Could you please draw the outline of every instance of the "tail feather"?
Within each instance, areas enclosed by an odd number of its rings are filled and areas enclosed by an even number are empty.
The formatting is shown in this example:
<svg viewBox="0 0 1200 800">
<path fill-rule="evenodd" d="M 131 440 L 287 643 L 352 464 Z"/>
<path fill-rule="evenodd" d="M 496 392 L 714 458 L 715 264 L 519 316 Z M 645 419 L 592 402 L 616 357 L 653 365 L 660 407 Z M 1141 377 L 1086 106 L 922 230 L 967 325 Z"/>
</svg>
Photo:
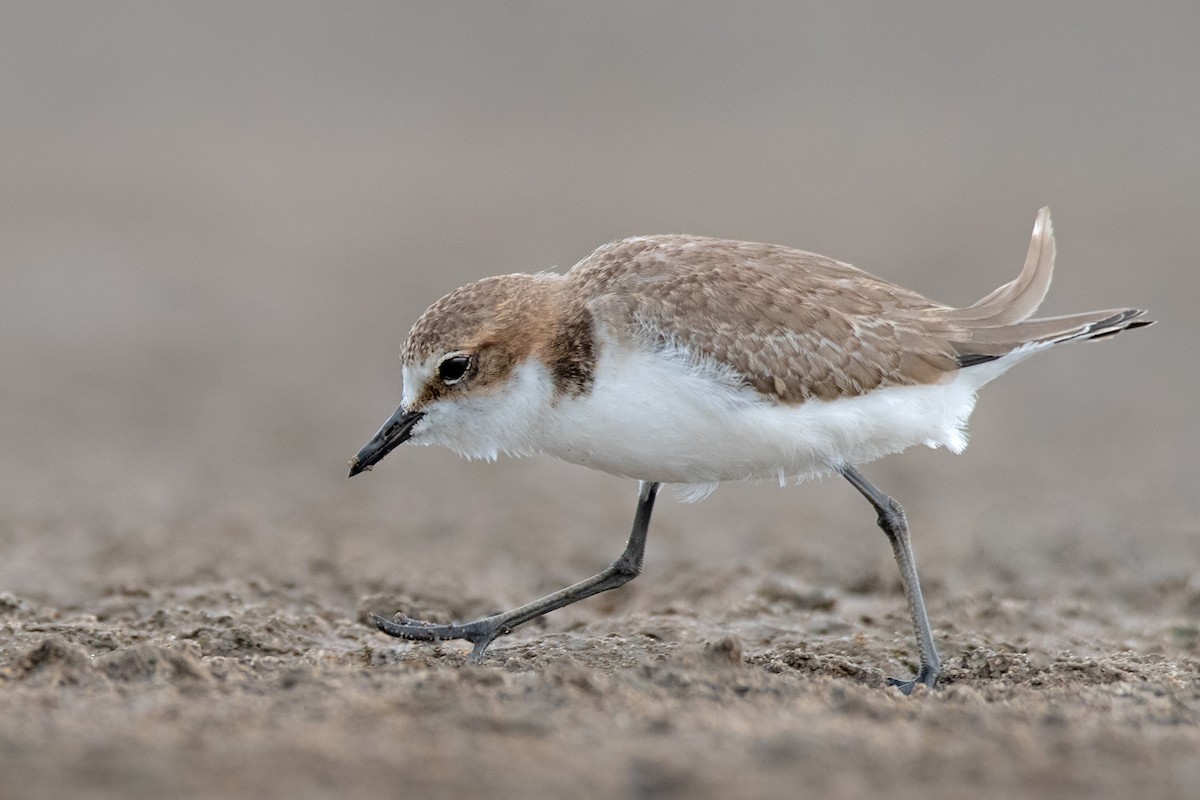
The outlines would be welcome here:
<svg viewBox="0 0 1200 800">
<path fill-rule="evenodd" d="M 1114 309 L 1032 320 L 1002 327 L 966 328 L 962 340 L 953 342 L 961 367 L 997 358 L 1027 345 L 1047 345 L 1104 338 L 1128 330 L 1153 324 L 1153 320 L 1141 319 L 1147 312 L 1139 309 Z"/>
<path fill-rule="evenodd" d="M 1052 278 L 1055 256 L 1055 245 L 1049 208 L 1044 207 L 1038 212 L 1026 261 L 1017 278 L 1000 287 L 969 307 L 940 311 L 939 316 L 957 330 L 950 338 L 956 352 L 959 367 L 968 367 L 989 362 L 1030 346 L 1049 345 L 1070 341 L 1106 338 L 1126 330 L 1153 324 L 1152 320 L 1142 319 L 1146 312 L 1139 309 L 1111 309 L 1029 320 L 1046 295 Z"/>
<path fill-rule="evenodd" d="M 948 320 L 981 327 L 1007 326 L 1026 320 L 1036 311 L 1047 294 L 1052 277 L 1056 251 L 1050 209 L 1044 206 L 1037 214 L 1030 245 L 1023 268 L 1016 279 L 1001 286 L 969 307 L 951 310 L 943 315 Z"/>
</svg>

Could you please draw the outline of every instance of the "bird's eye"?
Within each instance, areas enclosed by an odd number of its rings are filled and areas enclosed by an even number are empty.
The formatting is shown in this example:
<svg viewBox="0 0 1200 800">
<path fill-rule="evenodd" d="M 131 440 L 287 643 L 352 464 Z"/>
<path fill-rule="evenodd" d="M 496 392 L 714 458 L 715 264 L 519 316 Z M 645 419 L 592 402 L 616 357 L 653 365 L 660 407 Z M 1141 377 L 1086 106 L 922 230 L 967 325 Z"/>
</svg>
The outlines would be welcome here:
<svg viewBox="0 0 1200 800">
<path fill-rule="evenodd" d="M 447 385 L 451 385 L 458 382 L 465 376 L 470 364 L 470 358 L 467 356 L 452 356 L 443 360 L 438 367 L 438 374 L 443 383 Z"/>
</svg>

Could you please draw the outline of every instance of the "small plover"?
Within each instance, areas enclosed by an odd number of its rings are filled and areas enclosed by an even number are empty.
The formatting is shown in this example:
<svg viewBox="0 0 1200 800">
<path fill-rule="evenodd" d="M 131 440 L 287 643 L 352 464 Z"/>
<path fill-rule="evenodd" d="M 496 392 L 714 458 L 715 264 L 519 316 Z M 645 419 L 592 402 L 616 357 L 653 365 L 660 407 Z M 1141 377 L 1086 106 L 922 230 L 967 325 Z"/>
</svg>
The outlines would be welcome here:
<svg viewBox="0 0 1200 800">
<path fill-rule="evenodd" d="M 856 466 L 918 444 L 962 452 L 977 390 L 1029 355 L 1063 342 L 1099 339 L 1151 323 L 1139 309 L 1114 309 L 1030 320 L 1049 288 L 1056 253 L 1048 208 L 1037 214 L 1028 255 L 1019 276 L 965 309 L 946 306 L 829 258 L 781 246 L 685 235 L 638 236 L 602 246 L 565 273 L 512 274 L 486 278 L 457 289 L 430 306 L 413 326 L 402 349 L 403 396 L 398 410 L 350 463 L 350 476 L 369 469 L 402 442 L 445 446 L 469 458 L 545 454 L 640 482 L 636 514 L 624 552 L 607 569 L 581 582 L 504 613 L 461 624 L 433 624 L 403 617 L 372 617 L 377 628 L 393 636 L 421 640 L 467 639 L 478 661 L 494 639 L 543 614 L 628 582 L 640 573 L 650 516 L 660 484 L 682 484 L 697 499 L 723 481 L 765 479 L 785 482 L 839 472 L 870 502 L 893 549 L 916 637 L 919 666 L 913 679 L 890 681 L 907 694 L 919 683 L 933 688 L 941 668 L 926 612 L 902 506 L 864 479 Z"/>
</svg>

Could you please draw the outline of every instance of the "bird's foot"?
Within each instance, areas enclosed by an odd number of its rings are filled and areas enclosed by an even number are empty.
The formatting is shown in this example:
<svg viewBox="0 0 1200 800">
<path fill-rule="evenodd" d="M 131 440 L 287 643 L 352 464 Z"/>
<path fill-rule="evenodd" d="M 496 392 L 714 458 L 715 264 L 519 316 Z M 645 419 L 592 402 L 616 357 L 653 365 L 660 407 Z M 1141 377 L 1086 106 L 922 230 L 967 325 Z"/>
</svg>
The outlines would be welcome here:
<svg viewBox="0 0 1200 800">
<path fill-rule="evenodd" d="M 392 620 L 373 613 L 369 617 L 379 630 L 391 636 L 410 640 L 427 641 L 440 641 L 460 639 L 471 642 L 474 647 L 468 659 L 477 664 L 481 661 L 488 646 L 497 638 L 510 632 L 511 628 L 506 625 L 503 615 L 498 615 L 460 624 L 440 624 L 411 619 L 399 613 Z"/>
<path fill-rule="evenodd" d="M 887 685 L 897 687 L 904 696 L 910 695 L 918 684 L 924 684 L 930 691 L 935 688 L 940 669 L 928 664 L 923 664 L 914 678 L 907 680 L 892 678 L 887 678 Z"/>
</svg>

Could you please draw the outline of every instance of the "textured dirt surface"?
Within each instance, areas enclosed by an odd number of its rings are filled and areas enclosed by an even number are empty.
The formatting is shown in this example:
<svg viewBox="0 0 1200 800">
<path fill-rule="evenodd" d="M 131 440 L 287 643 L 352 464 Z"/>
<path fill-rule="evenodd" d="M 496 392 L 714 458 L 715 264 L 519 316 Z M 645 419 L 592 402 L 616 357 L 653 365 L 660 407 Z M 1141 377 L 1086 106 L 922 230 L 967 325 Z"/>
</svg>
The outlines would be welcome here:
<svg viewBox="0 0 1200 800">
<path fill-rule="evenodd" d="M 1034 3 L 987 10 L 785 6 L 758 14 L 659 4 L 557 6 L 408 4 L 295 9 L 177 4 L 56 6 L 38 3 L 0 7 L 0 626 L 0 798 L 596 797 L 601 798 L 945 797 L 1188 798 L 1200 796 L 1200 500 L 1196 487 L 1200 217 L 1195 3 L 1059 12 Z M 902 697 L 884 681 L 911 672 L 914 648 L 895 567 L 871 510 L 844 480 L 793 487 L 725 486 L 699 505 L 659 499 L 642 577 L 498 640 L 481 666 L 466 663 L 466 646 L 398 643 L 364 624 L 370 611 L 456 621 L 510 607 L 596 572 L 621 551 L 634 508 L 634 484 L 541 459 L 470 464 L 441 451 L 406 447 L 351 482 L 344 465 L 400 400 L 395 355 L 412 320 L 437 296 L 472 277 L 571 264 L 600 242 L 635 233 L 686 232 L 778 242 L 829 253 L 947 302 L 970 302 L 1017 273 L 1037 207 L 1053 204 L 1061 254 L 1048 314 L 1136 304 L 1164 322 L 1104 344 L 1064 348 L 1032 360 L 984 391 L 963 456 L 921 449 L 862 468 L 906 507 L 945 673 L 939 690 Z"/>
<path fill-rule="evenodd" d="M 483 666 L 471 666 L 459 647 L 399 645 L 369 631 L 349 606 L 354 593 L 366 593 L 359 606 L 470 614 L 488 608 L 397 586 L 373 593 L 356 581 L 312 580 L 310 585 L 232 580 L 116 588 L 80 605 L 50 606 L 7 594 L 0 598 L 4 625 L 2 748 L 23 767 L 0 778 L 5 797 L 57 796 L 83 790 L 89 796 L 367 796 L 394 792 L 456 796 L 482 791 L 491 796 L 771 797 L 788 795 L 799 784 L 812 792 L 952 797 L 973 786 L 984 796 L 1047 795 L 1070 797 L 1186 796 L 1199 779 L 1200 671 L 1195 586 L 1160 585 L 1154 614 L 1141 614 L 1090 591 L 1016 600 L 990 593 L 952 594 L 934 604 L 948 665 L 941 689 L 905 698 L 884 687 L 884 676 L 909 669 L 900 597 L 883 586 L 867 590 L 827 585 L 819 590 L 758 570 L 709 570 L 608 601 L 605 615 L 594 609 L 499 642 Z M 678 591 L 705 581 L 717 591 Z"/>
</svg>

